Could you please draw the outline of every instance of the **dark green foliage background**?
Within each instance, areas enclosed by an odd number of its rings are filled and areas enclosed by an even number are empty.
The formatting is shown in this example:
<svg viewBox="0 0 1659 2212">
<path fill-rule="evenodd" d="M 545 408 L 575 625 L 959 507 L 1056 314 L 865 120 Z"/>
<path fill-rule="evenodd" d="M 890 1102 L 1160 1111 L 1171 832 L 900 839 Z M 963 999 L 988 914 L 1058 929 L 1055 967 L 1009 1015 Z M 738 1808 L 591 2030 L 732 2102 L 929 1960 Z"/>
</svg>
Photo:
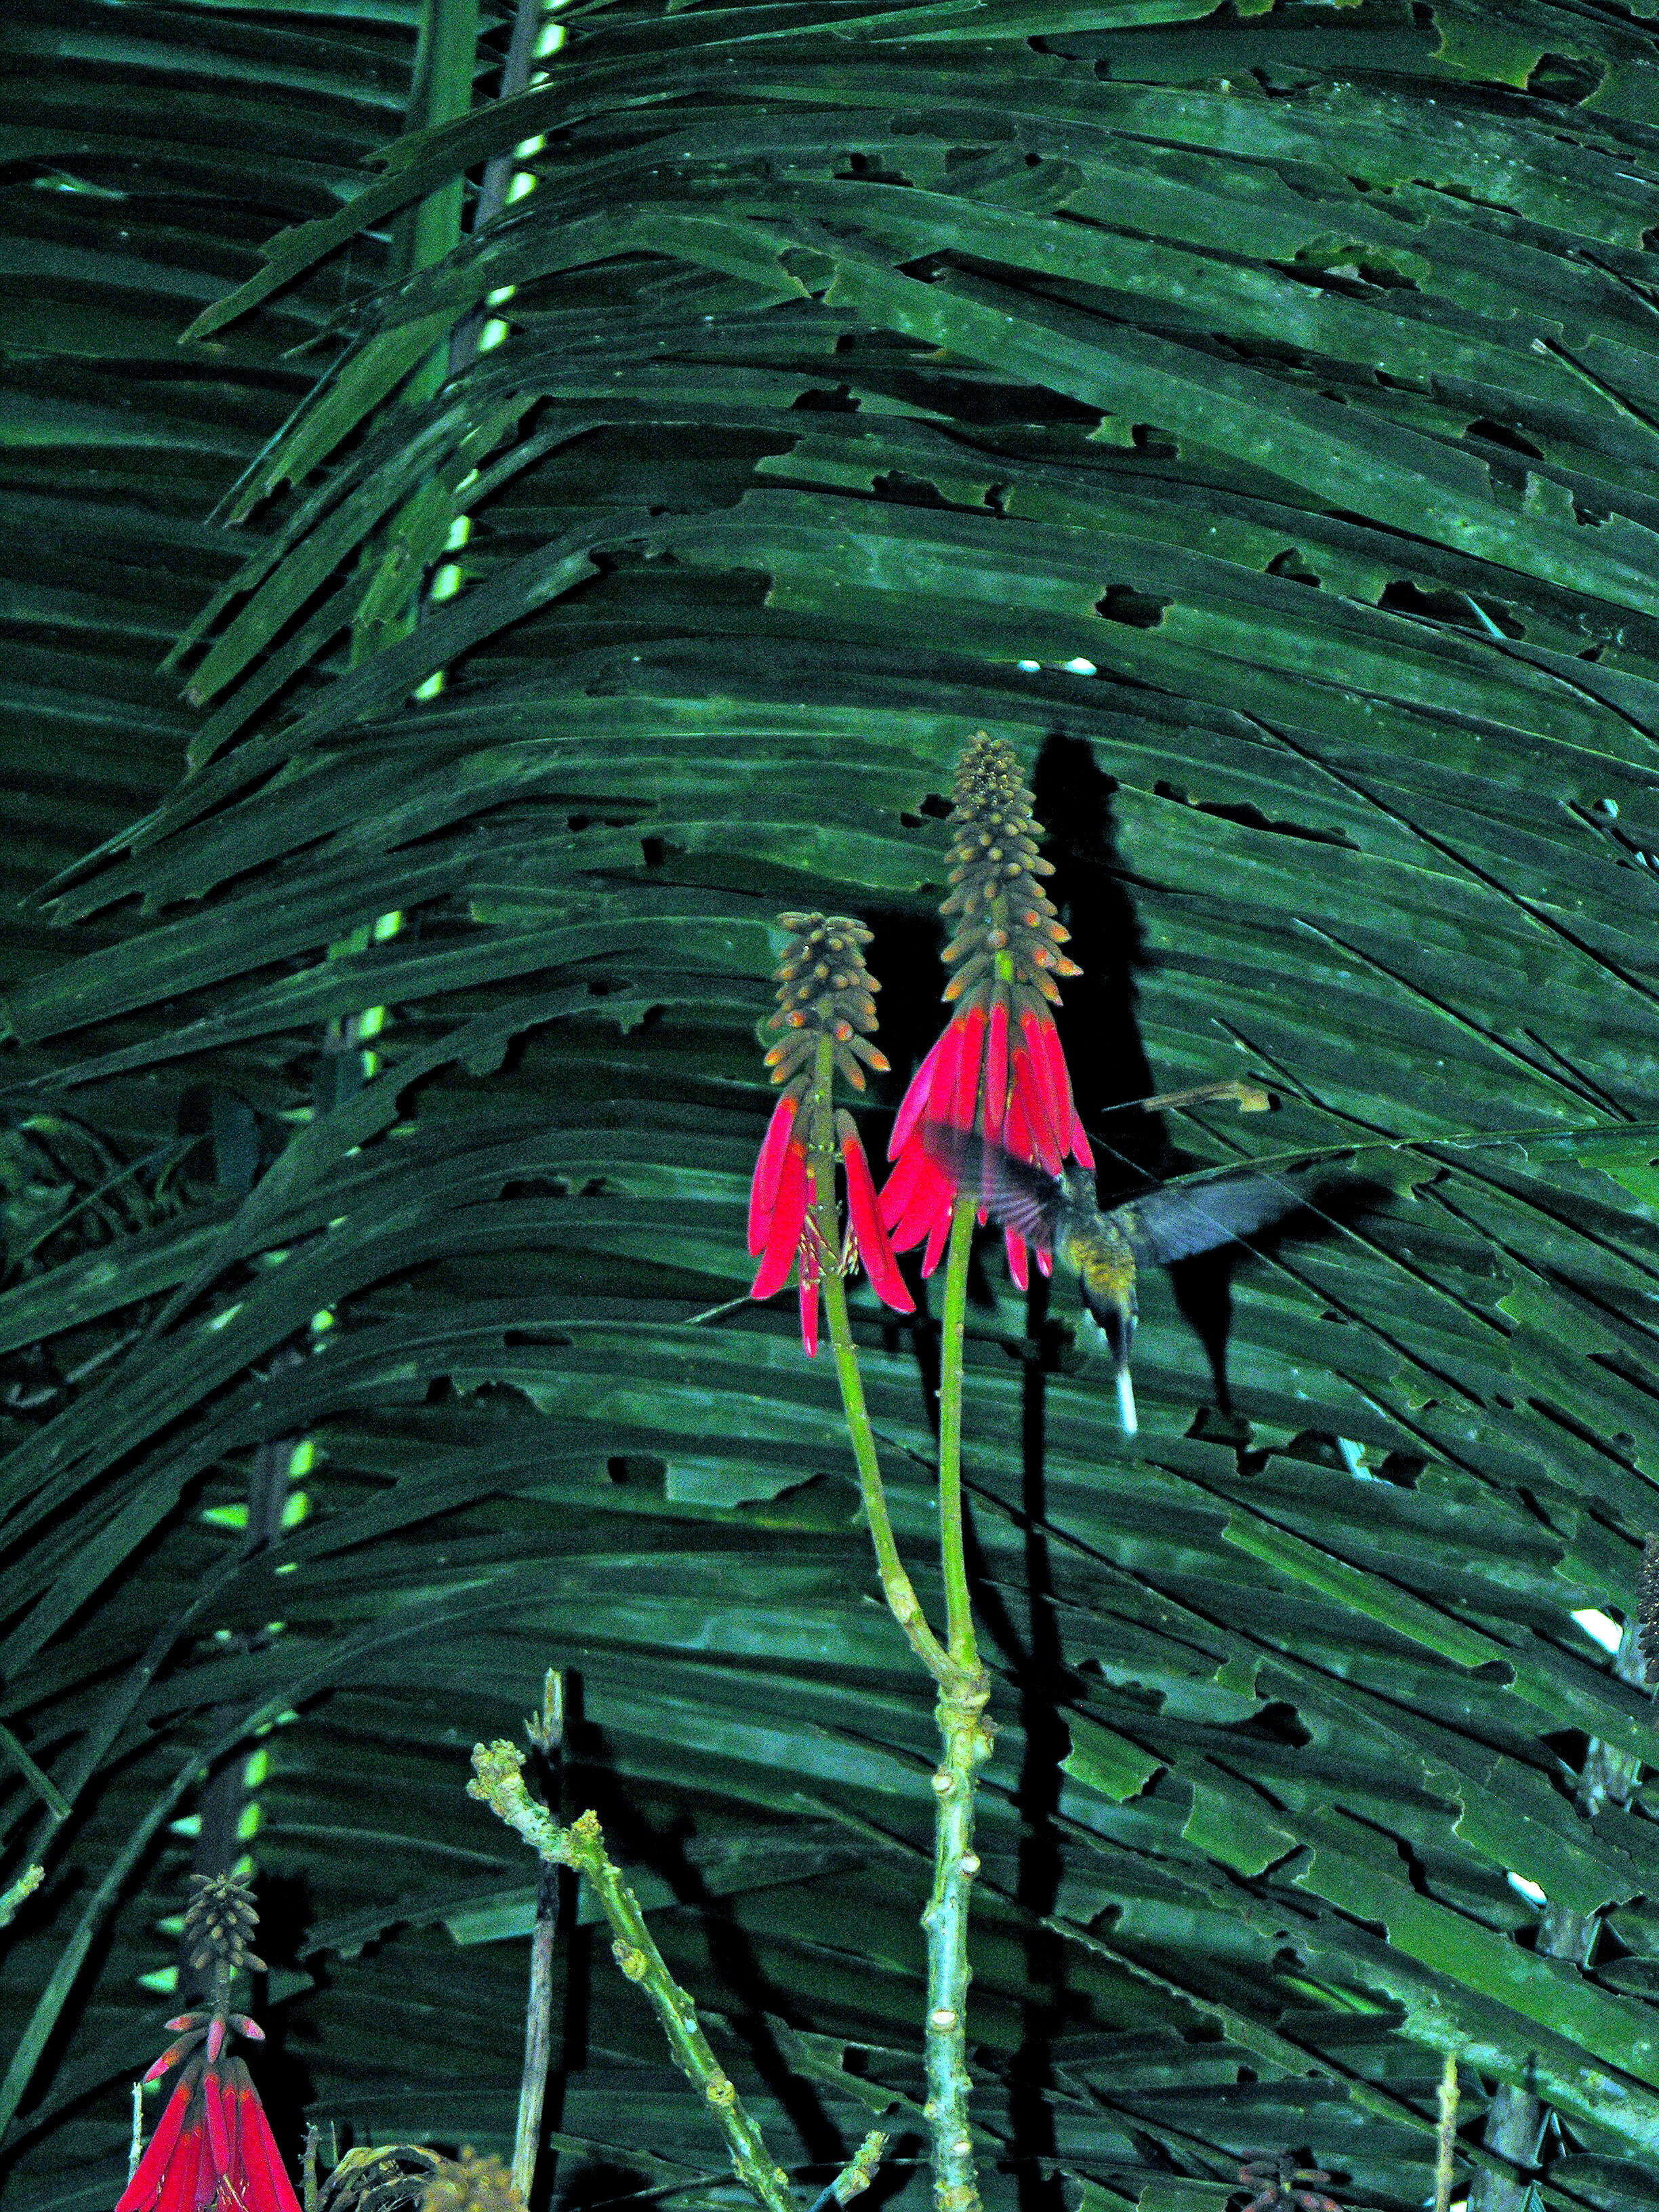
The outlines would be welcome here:
<svg viewBox="0 0 1659 2212">
<path fill-rule="evenodd" d="M 1156 1168 L 1393 1141 L 1358 1161 L 1400 1194 L 1346 1235 L 1285 1245 L 1234 1275 L 1224 1419 L 1201 1343 L 1164 1283 L 1147 1288 L 1133 1448 L 1055 1299 L 1025 1304 L 989 1254 L 970 1322 L 968 1455 L 1000 1746 L 986 1785 L 974 2001 L 989 2197 L 1220 2212 L 1244 2152 L 1309 2146 L 1360 2203 L 1420 2203 L 1442 2053 L 1460 2055 L 1472 2146 L 1495 2084 L 1535 2087 L 1558 2108 L 1541 2194 L 1562 2207 L 1645 2206 L 1659 2135 L 1659 1842 L 1648 1802 L 1574 1810 L 1587 1744 L 1645 1754 L 1652 1713 L 1571 1615 L 1629 1615 L 1659 1467 L 1653 1380 L 1659 1273 L 1659 44 L 1644 15 L 1592 5 L 925 0 L 925 4 L 575 4 L 542 85 L 495 102 L 506 21 L 433 0 L 240 8 L 13 0 L 0 336 L 9 580 L 1 732 L 12 804 L 0 1574 L 6 1726 L 70 1804 L 3 1969 L 11 2202 L 106 2206 L 124 2172 L 128 2081 L 155 2054 L 201 1759 L 258 1728 L 272 2107 L 373 2136 L 503 2145 L 516 2092 L 528 1867 L 462 1790 L 473 1740 L 516 1731 L 552 1663 L 580 1684 L 568 1802 L 593 1802 L 785 2156 L 823 2164 L 883 2111 L 914 2130 L 931 1727 L 924 1687 L 876 1600 L 829 1364 L 805 1362 L 787 1307 L 696 1320 L 744 1289 L 743 1195 L 768 1105 L 753 1039 L 787 905 L 865 914 L 898 1075 L 932 1037 L 950 763 L 979 728 L 1030 761 L 1079 958 L 1063 1028 L 1090 1126 Z M 573 1942 L 558 2184 L 572 2203 L 721 2180 L 720 2146 L 587 1932 Z M 912 1559 L 928 1546 L 931 1340 L 856 1294 L 866 1376 Z M 276 1551 L 246 1561 L 225 1513 L 303 1437 L 316 1458 Z M 1122 1099 L 1237 1073 L 1273 1087 L 1279 1114 L 1098 1117 Z M 1542 1955 L 1511 1870 L 1602 1925 L 1591 1966 Z M 456 246 L 483 161 L 531 142 L 535 191 Z M 448 383 L 422 368 L 478 301 L 513 331 Z M 40 1844 L 41 1788 L 13 1761 L 5 1803 L 14 1867 Z M 414 615 L 447 547 L 462 587 Z M 1181 1292 L 1214 1329 L 1217 1277 Z"/>
</svg>

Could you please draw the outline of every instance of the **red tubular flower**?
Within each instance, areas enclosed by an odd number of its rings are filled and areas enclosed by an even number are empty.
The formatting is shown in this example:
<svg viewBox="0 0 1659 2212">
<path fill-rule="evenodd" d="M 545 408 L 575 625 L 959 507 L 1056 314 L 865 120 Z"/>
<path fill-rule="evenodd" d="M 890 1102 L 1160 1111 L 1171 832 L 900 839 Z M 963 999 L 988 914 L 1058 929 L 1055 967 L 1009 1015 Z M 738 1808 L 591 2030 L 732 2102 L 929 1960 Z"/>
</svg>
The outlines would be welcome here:
<svg viewBox="0 0 1659 2212">
<path fill-rule="evenodd" d="M 944 1254 L 956 1197 L 956 1184 L 924 1145 L 923 1128 L 930 1121 L 972 1130 L 1057 1176 L 1067 1155 L 1091 1167 L 1093 1156 L 1075 1109 L 1068 1070 L 1050 1007 L 1060 997 L 1056 977 L 1080 972 L 1058 949 L 1068 935 L 1036 878 L 1053 870 L 1036 853 L 1030 793 L 1024 787 L 1012 747 L 981 734 L 966 750 L 957 773 L 951 891 L 942 911 L 961 921 L 944 958 L 958 965 L 943 995 L 961 1003 L 908 1087 L 888 1147 L 894 1167 L 880 1195 L 880 1214 L 896 1250 L 926 1242 L 922 1272 L 932 1273 Z M 1013 1231 L 1005 1231 L 1011 1271 L 1020 1288 L 1027 1283 L 1026 1247 Z"/>
<path fill-rule="evenodd" d="M 775 1082 L 786 1083 L 763 1142 L 751 1184 L 748 1227 L 748 1251 L 761 1262 L 750 1294 L 762 1299 L 777 1291 L 797 1267 L 802 1336 L 809 1357 L 818 1346 L 821 1282 L 826 1264 L 843 1274 L 861 1257 L 878 1296 L 901 1311 L 914 1310 L 881 1222 L 869 1166 L 850 1115 L 831 1110 L 830 1088 L 837 1069 L 862 1090 L 864 1064 L 884 1070 L 889 1063 L 866 1039 L 876 1024 L 872 994 L 877 987 L 865 966 L 860 948 L 871 933 L 854 921 L 817 914 L 780 915 L 793 940 L 778 974 L 780 1007 L 767 1026 L 784 1033 L 766 1055 Z M 843 1243 L 833 1189 L 819 1178 L 838 1161 L 843 1170 L 852 1231 Z"/>
<path fill-rule="evenodd" d="M 853 1237 L 873 1287 L 884 1303 L 900 1311 L 914 1310 L 914 1299 L 904 1284 L 880 1218 L 878 1199 L 868 1160 L 849 1114 L 838 1111 L 836 1120 Z"/>
<path fill-rule="evenodd" d="M 193 1969 L 210 1974 L 211 2007 L 186 2013 L 166 2023 L 180 2034 L 143 2076 L 152 2081 L 183 2063 L 173 2095 L 114 2212 L 300 2212 L 295 2193 L 282 2166 L 264 2109 L 243 2061 L 223 2056 L 230 2031 L 260 2042 L 264 2033 L 249 2016 L 228 2011 L 229 1992 L 237 1973 L 264 1967 L 247 1943 L 258 1917 L 246 1880 L 240 1875 L 191 1875 L 192 1898 L 185 1915 L 185 1950 Z"/>
<path fill-rule="evenodd" d="M 204 2051 L 185 2064 L 164 2113 L 114 2212 L 300 2212 L 297 2197 L 282 2164 L 266 2116 L 246 2067 L 239 2057 L 209 2058 Z M 202 2043 L 208 2033 L 204 2027 L 186 2042 Z M 223 2015 L 215 2016 L 222 2036 Z"/>
<path fill-rule="evenodd" d="M 750 1295 L 757 1298 L 769 1297 L 786 1282 L 802 1242 L 807 1212 L 809 1177 L 804 1133 L 795 1133 L 801 1102 L 799 1095 L 786 1095 L 779 1100 L 759 1155 L 751 1184 L 748 1250 L 762 1262 Z"/>
</svg>

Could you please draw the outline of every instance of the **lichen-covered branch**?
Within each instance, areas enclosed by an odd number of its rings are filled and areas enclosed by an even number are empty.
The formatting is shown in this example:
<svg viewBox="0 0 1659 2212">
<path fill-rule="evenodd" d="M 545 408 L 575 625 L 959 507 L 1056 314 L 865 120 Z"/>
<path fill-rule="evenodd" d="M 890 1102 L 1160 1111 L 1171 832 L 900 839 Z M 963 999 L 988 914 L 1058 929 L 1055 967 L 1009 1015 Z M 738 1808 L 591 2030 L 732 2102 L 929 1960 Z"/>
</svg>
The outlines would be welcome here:
<svg viewBox="0 0 1659 2212">
<path fill-rule="evenodd" d="M 0 1929 L 9 1923 L 20 1905 L 41 1885 L 45 1878 L 44 1868 L 40 1863 L 31 1863 L 0 1896 Z"/>
<path fill-rule="evenodd" d="M 728 2142 L 737 2176 L 769 2212 L 797 2212 L 787 2175 L 772 2160 L 758 2129 L 702 2032 L 692 1997 L 675 1982 L 651 1935 L 638 1901 L 605 1853 L 599 1820 L 590 1809 L 565 1828 L 531 1797 L 523 1778 L 524 1757 L 514 1744 L 501 1740 L 489 1746 L 476 1745 L 472 1756 L 475 1775 L 467 1792 L 484 1802 L 550 1864 L 570 1866 L 587 1879 L 613 1933 L 613 1954 L 624 1977 L 640 1986 L 659 2015 L 676 2063 L 702 2095 Z"/>
<path fill-rule="evenodd" d="M 1443 2062 L 1442 2079 L 1438 2093 L 1434 2212 L 1449 2212 L 1455 2179 L 1456 2124 L 1459 2104 L 1459 2085 L 1456 2054 L 1446 2053 Z"/>
<path fill-rule="evenodd" d="M 830 2212 L 831 2206 L 844 2206 L 870 2186 L 889 2138 L 884 2131 L 873 2131 L 865 2136 L 858 2152 L 808 2209 L 808 2212 Z"/>
</svg>

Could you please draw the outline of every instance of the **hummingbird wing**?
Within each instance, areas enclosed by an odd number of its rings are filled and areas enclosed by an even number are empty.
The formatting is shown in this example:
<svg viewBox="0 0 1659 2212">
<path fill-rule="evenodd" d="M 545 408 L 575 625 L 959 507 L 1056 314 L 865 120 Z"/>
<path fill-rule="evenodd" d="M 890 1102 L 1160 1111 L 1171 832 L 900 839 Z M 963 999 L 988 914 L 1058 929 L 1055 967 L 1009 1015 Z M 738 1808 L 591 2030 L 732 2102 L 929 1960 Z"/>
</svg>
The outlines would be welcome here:
<svg viewBox="0 0 1659 2212">
<path fill-rule="evenodd" d="M 1183 1185 L 1166 1185 L 1115 1211 L 1115 1217 L 1139 1260 L 1164 1264 L 1206 1252 L 1289 1214 L 1305 1202 L 1304 1194 L 1293 1187 L 1262 1175 L 1245 1174 L 1232 1178 Z"/>
<path fill-rule="evenodd" d="M 993 1217 L 1042 1254 L 1051 1255 L 1065 1190 L 1061 1182 L 1040 1168 L 1021 1161 L 1000 1146 L 986 1142 L 975 1133 L 933 1121 L 924 1125 L 924 1144 L 930 1156 L 962 1188 L 977 1187 L 980 1202 Z"/>
</svg>

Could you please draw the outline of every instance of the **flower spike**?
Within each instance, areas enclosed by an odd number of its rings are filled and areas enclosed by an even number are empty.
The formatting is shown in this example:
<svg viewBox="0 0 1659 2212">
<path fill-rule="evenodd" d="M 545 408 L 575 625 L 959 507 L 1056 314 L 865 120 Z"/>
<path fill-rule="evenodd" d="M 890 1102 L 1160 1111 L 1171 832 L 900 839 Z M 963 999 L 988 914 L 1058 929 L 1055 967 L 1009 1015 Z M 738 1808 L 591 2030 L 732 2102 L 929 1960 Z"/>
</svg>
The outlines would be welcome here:
<svg viewBox="0 0 1659 2212">
<path fill-rule="evenodd" d="M 837 1072 L 862 1091 L 866 1067 L 885 1072 L 890 1063 L 868 1038 L 877 1025 L 873 995 L 878 986 L 865 965 L 862 950 L 872 933 L 852 918 L 793 912 L 778 916 L 791 939 L 776 975 L 779 1006 L 765 1026 L 778 1036 L 765 1055 L 774 1082 L 783 1086 L 760 1151 L 751 1184 L 748 1224 L 748 1251 L 760 1263 L 750 1295 L 769 1297 L 797 1273 L 803 1343 L 810 1357 L 818 1346 L 821 1285 L 826 1268 L 844 1275 L 861 1259 L 879 1297 L 900 1311 L 912 1310 L 915 1304 L 901 1277 L 877 1206 L 868 1164 L 850 1116 L 832 1108 L 832 1086 Z M 851 1224 L 844 1238 L 835 1195 L 836 1166 L 843 1170 Z"/>
<path fill-rule="evenodd" d="M 244 2062 L 223 2054 L 231 2033 L 263 2041 L 263 2032 L 250 2017 L 226 2011 L 224 2002 L 236 1970 L 263 1966 L 246 1946 L 258 1917 L 246 1881 L 238 1876 L 197 1877 L 191 1879 L 198 1892 L 185 1913 L 185 1943 L 193 1965 L 213 1968 L 215 2000 L 211 2009 L 187 2012 L 167 2022 L 168 2029 L 183 2032 L 143 2077 L 148 2082 L 180 2066 L 173 2094 L 114 2212 L 301 2212 L 297 2198 L 283 2166 L 263 2107 Z"/>
<path fill-rule="evenodd" d="M 977 1132 L 982 1139 L 1058 1176 L 1068 1157 L 1088 1168 L 1093 1157 L 1074 1105 L 1070 1079 L 1051 1007 L 1060 1000 L 1059 979 L 1082 972 L 1060 949 L 1069 937 L 1040 880 L 1053 866 L 1038 854 L 1031 799 L 1011 745 L 980 732 L 963 752 L 956 774 L 950 892 L 940 909 L 956 926 L 943 957 L 954 969 L 943 995 L 956 1011 L 912 1080 L 896 1120 L 888 1154 L 896 1164 L 880 1195 L 880 1215 L 898 1251 L 925 1242 L 922 1273 L 932 1273 L 945 1252 L 957 1186 L 928 1149 L 924 1133 L 929 1124 Z M 1005 1230 L 1011 1272 L 1020 1288 L 1027 1283 L 1027 1244 L 1015 1229 Z M 1038 1264 L 1047 1272 L 1050 1255 L 1039 1250 Z"/>
</svg>

